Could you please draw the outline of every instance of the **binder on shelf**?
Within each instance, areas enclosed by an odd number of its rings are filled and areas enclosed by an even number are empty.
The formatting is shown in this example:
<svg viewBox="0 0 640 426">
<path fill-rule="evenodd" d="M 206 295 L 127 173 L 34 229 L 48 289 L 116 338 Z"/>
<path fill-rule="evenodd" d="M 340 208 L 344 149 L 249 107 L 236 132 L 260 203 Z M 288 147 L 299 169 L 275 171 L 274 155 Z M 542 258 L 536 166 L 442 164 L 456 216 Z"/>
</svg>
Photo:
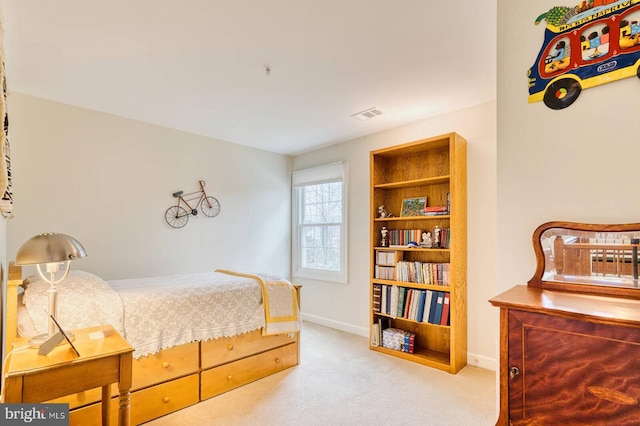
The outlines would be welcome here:
<svg viewBox="0 0 640 426">
<path fill-rule="evenodd" d="M 416 319 L 417 322 L 423 322 L 425 304 L 426 298 L 426 290 L 421 290 L 419 296 L 418 311 Z"/>
<path fill-rule="evenodd" d="M 403 317 L 406 318 L 410 318 L 410 311 L 411 303 L 413 295 L 411 290 L 409 288 L 405 306 L 403 308 Z"/>
<path fill-rule="evenodd" d="M 410 291 L 412 292 L 412 294 L 410 310 L 410 314 L 409 318 L 416 321 L 417 317 L 418 313 L 417 313 L 419 302 L 419 298 L 420 290 L 414 289 Z"/>
<path fill-rule="evenodd" d="M 434 291 L 432 290 L 426 290 L 426 295 L 424 311 L 423 318 L 423 322 L 427 323 L 429 322 L 429 318 L 431 314 L 431 306 L 433 298 L 433 295 Z"/>
<path fill-rule="evenodd" d="M 387 297 L 386 288 L 388 286 L 384 285 L 381 285 L 381 313 L 387 313 L 386 310 L 386 301 Z"/>
<path fill-rule="evenodd" d="M 398 317 L 403 317 L 404 313 L 404 309 L 406 298 L 407 289 L 404 287 L 400 287 L 399 289 L 399 293 L 397 306 L 396 308 Z"/>
<path fill-rule="evenodd" d="M 429 315 L 428 322 L 432 324 L 436 324 L 435 317 L 437 306 L 438 292 L 436 291 L 432 291 L 432 296 Z"/>
<path fill-rule="evenodd" d="M 440 324 L 442 313 L 444 301 L 444 292 L 437 292 L 437 299 L 434 317 L 433 319 L 433 323 L 436 324 Z"/>
<path fill-rule="evenodd" d="M 399 287 L 394 285 L 389 287 L 391 287 L 390 305 L 390 309 L 389 314 L 394 318 L 398 317 L 397 316 L 397 309 L 399 297 Z"/>
<path fill-rule="evenodd" d="M 442 313 L 440 323 L 440 325 L 448 325 L 449 321 L 450 301 L 450 293 L 445 291 L 444 295 L 444 299 Z"/>
</svg>

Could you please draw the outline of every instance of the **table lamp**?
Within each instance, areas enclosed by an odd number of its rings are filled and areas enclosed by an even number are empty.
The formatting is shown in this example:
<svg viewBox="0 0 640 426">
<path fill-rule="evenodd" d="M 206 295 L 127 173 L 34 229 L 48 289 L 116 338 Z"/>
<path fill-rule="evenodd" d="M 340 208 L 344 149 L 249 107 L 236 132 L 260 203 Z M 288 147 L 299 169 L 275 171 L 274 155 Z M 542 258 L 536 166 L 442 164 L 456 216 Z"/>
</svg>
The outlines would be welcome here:
<svg viewBox="0 0 640 426">
<path fill-rule="evenodd" d="M 70 261 L 87 256 L 84 247 L 75 239 L 67 235 L 59 233 L 45 233 L 33 237 L 26 241 L 19 249 L 16 255 L 15 265 L 37 265 L 37 269 L 41 278 L 50 285 L 48 292 L 49 315 L 57 318 L 57 290 L 56 285 L 66 278 L 70 269 Z M 48 323 L 48 333 L 31 338 L 30 345 L 35 346 L 43 343 L 56 334 L 56 325 L 50 317 Z M 56 276 L 60 270 L 60 264 L 66 262 L 64 273 L 58 280 Z M 46 271 L 50 277 L 45 276 L 41 268 L 42 264 L 46 265 Z"/>
</svg>

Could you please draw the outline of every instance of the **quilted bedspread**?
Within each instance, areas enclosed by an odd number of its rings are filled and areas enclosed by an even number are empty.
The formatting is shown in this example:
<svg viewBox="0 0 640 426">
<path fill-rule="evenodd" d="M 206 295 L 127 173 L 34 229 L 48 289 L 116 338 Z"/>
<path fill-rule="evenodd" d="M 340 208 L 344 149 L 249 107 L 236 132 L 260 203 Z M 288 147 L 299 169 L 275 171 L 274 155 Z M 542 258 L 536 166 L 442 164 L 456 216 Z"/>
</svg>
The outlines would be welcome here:
<svg viewBox="0 0 640 426">
<path fill-rule="evenodd" d="M 88 327 L 108 323 L 112 324 L 135 349 L 134 359 L 174 346 L 195 341 L 233 336 L 265 327 L 265 313 L 261 288 L 255 279 L 216 272 L 197 273 L 148 278 L 116 280 L 107 283 L 91 274 L 73 270 L 69 277 L 58 286 L 58 316 L 62 327 L 71 329 Z M 25 303 L 38 332 L 47 332 L 46 301 L 47 284 L 40 280 L 29 285 L 25 293 Z"/>
</svg>

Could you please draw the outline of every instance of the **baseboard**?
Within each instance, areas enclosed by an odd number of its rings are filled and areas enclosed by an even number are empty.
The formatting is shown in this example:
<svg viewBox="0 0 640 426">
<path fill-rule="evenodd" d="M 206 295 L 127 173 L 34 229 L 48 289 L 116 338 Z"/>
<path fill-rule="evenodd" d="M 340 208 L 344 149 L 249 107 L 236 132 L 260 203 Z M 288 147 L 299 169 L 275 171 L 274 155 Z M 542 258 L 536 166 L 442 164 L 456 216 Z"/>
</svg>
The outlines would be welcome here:
<svg viewBox="0 0 640 426">
<path fill-rule="evenodd" d="M 343 331 L 369 338 L 369 329 L 355 326 L 351 324 L 341 322 L 310 314 L 301 313 L 301 318 L 305 321 L 321 325 Z"/>
<path fill-rule="evenodd" d="M 329 319 L 327 318 L 301 312 L 301 318 L 306 321 L 354 334 L 368 338 L 369 336 L 369 329 L 356 326 L 346 323 Z M 491 370 L 496 371 L 496 359 L 476 354 L 468 353 L 467 356 L 467 364 Z"/>
<path fill-rule="evenodd" d="M 469 353 L 467 353 L 467 364 L 470 365 L 476 366 L 494 371 L 496 371 L 496 359 L 480 355 Z"/>
</svg>

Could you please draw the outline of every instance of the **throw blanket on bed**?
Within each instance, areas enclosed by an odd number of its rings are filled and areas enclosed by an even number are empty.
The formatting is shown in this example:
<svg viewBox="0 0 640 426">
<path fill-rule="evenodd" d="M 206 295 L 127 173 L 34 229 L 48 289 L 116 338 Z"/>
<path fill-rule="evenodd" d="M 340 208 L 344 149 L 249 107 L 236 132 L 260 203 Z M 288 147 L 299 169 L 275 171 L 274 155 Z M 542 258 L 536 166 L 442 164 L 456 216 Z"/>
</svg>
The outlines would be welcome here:
<svg viewBox="0 0 640 426">
<path fill-rule="evenodd" d="M 298 305 L 297 294 L 295 288 L 291 283 L 276 276 L 265 274 L 249 274 L 226 270 L 217 269 L 216 272 L 220 272 L 225 274 L 253 279 L 259 284 L 261 288 L 265 319 L 265 325 L 262 335 L 280 334 L 300 331 L 300 322 L 298 312 Z"/>
</svg>

